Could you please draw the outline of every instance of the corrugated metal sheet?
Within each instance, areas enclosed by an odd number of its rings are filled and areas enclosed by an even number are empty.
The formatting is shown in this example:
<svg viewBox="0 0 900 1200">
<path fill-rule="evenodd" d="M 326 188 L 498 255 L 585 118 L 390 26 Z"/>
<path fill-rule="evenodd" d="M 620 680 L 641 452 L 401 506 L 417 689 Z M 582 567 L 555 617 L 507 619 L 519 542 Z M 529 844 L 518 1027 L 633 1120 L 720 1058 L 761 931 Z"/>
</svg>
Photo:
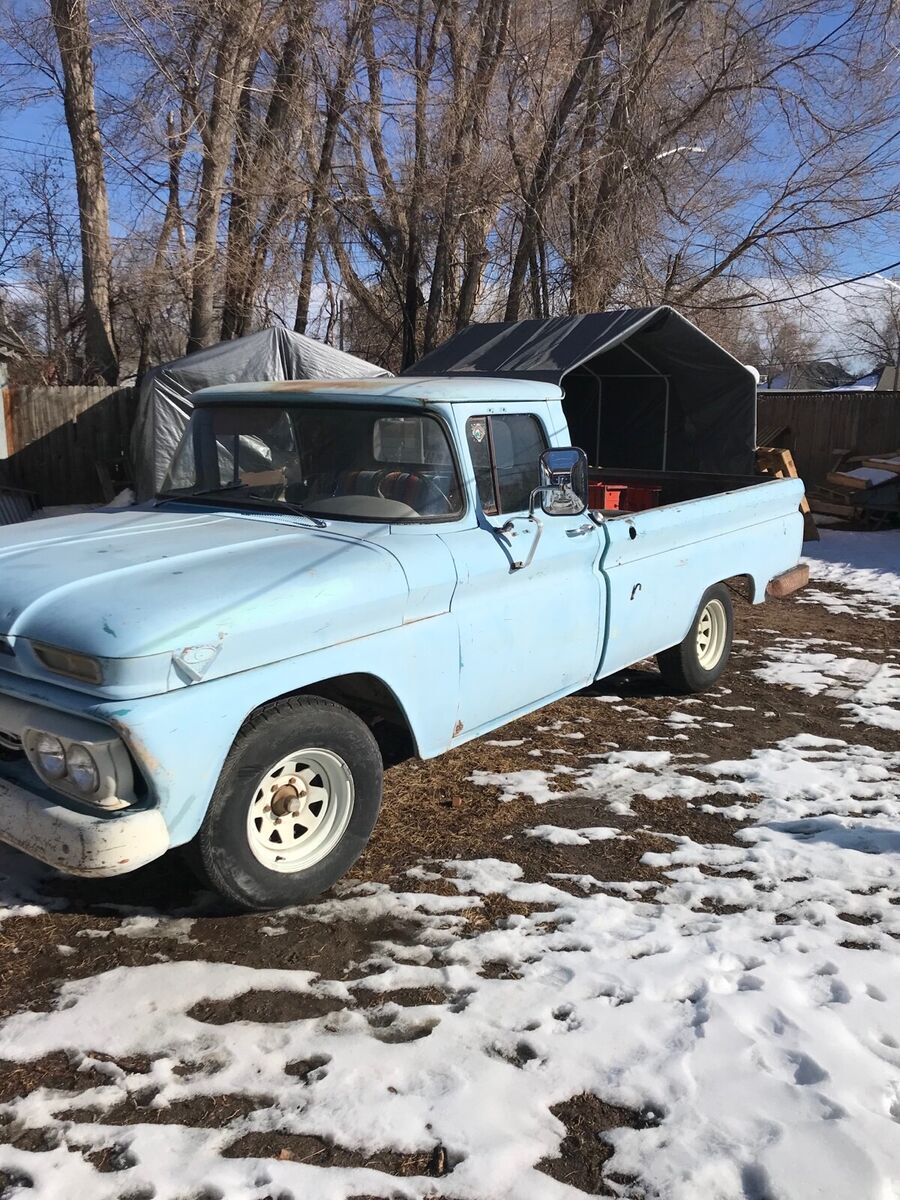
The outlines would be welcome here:
<svg viewBox="0 0 900 1200">
<path fill-rule="evenodd" d="M 0 486 L 0 526 L 13 524 L 29 519 L 35 510 L 35 498 L 32 493 L 16 489 Z"/>
</svg>

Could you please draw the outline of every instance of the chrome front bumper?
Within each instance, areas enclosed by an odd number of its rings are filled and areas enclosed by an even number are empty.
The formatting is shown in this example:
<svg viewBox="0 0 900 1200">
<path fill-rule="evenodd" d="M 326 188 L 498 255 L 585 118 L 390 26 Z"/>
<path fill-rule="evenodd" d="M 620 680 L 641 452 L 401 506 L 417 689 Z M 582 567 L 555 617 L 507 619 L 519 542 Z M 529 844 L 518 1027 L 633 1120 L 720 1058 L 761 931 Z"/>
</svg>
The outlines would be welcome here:
<svg viewBox="0 0 900 1200">
<path fill-rule="evenodd" d="M 122 812 L 115 815 L 98 815 L 76 811 L 31 792 L 18 784 L 0 777 L 0 840 L 59 870 L 73 875 L 105 877 L 130 872 L 161 856 L 170 846 L 169 832 L 162 814 L 156 809 Z"/>
</svg>

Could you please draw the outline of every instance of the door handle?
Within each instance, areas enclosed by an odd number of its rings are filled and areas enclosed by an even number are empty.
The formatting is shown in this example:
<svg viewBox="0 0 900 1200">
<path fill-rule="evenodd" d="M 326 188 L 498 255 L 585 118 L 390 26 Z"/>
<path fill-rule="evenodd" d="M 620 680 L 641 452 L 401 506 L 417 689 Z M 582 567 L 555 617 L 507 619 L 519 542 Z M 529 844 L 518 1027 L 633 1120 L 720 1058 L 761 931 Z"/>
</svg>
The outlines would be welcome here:
<svg viewBox="0 0 900 1200">
<path fill-rule="evenodd" d="M 585 535 L 591 532 L 596 527 L 591 523 L 586 523 L 577 527 L 566 529 L 566 536 L 571 538 Z"/>
</svg>

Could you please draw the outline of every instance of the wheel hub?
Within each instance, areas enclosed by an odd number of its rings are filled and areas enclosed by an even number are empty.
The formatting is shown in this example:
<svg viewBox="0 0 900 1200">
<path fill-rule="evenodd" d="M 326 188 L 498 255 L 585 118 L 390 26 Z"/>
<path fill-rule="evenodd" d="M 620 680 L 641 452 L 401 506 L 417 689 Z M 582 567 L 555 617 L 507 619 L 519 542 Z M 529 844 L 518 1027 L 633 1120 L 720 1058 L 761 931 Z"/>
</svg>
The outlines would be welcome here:
<svg viewBox="0 0 900 1200">
<path fill-rule="evenodd" d="M 299 815 L 302 809 L 306 790 L 304 785 L 302 796 L 297 783 L 290 783 L 276 788 L 271 800 L 271 812 L 278 818 L 290 815 Z"/>
<path fill-rule="evenodd" d="M 346 762 L 332 751 L 321 748 L 309 748 L 292 753 L 271 766 L 254 789 L 247 811 L 247 833 L 249 846 L 254 856 L 271 870 L 288 873 L 305 869 L 326 857 L 342 837 L 350 820 L 354 804 L 354 788 L 351 774 Z"/>
</svg>

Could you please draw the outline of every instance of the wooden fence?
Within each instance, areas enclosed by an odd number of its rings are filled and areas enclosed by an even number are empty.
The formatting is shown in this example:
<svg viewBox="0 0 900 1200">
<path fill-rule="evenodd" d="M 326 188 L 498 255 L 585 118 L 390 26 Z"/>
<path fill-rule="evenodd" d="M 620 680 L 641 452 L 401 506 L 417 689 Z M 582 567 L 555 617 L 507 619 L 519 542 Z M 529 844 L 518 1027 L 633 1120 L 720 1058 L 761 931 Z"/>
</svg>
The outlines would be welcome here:
<svg viewBox="0 0 900 1200">
<path fill-rule="evenodd" d="M 0 460 L 0 482 L 37 493 L 41 504 L 54 505 L 98 502 L 105 500 L 100 471 L 114 469 L 128 454 L 137 401 L 137 389 L 79 386 L 58 387 L 30 385 L 5 387 L 1 392 L 7 458 Z"/>
<path fill-rule="evenodd" d="M 758 399 L 758 429 L 760 437 L 768 437 L 768 432 L 785 425 L 789 430 L 788 436 L 775 439 L 778 445 L 791 449 L 800 475 L 810 485 L 822 483 L 833 464 L 838 450 L 849 450 L 870 454 L 900 450 L 900 392 L 773 392 L 760 392 Z"/>
</svg>

